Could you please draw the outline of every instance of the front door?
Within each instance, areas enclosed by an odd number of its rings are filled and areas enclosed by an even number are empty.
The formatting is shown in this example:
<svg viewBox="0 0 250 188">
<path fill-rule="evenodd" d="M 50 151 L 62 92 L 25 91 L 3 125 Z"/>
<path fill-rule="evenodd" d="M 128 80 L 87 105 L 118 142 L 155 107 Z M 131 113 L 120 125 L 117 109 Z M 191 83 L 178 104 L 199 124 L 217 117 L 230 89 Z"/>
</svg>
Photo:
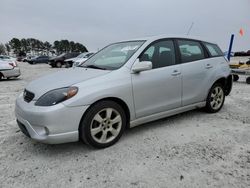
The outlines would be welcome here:
<svg viewBox="0 0 250 188">
<path fill-rule="evenodd" d="M 142 61 L 151 61 L 153 65 L 153 69 L 151 70 L 141 72 L 137 74 L 132 74 L 132 80 L 136 118 L 142 117 L 169 110 L 181 107 L 181 95 L 182 85 L 180 65 L 176 63 L 176 58 L 175 53 L 174 44 L 172 40 L 160 40 L 162 41 L 155 42 L 148 46 L 144 52 L 140 55 L 139 60 Z"/>
</svg>

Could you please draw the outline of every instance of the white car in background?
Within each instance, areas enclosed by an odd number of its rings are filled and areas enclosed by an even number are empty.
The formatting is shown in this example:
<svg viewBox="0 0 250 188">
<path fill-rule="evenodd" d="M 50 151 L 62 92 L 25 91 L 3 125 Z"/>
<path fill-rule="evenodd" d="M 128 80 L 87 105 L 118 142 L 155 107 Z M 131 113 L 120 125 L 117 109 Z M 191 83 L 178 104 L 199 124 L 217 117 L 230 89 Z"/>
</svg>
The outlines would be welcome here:
<svg viewBox="0 0 250 188">
<path fill-rule="evenodd" d="M 93 52 L 86 52 L 82 53 L 76 57 L 75 58 L 71 58 L 66 60 L 65 61 L 67 65 L 67 67 L 73 67 L 78 65 L 85 61 L 95 53 Z"/>
<path fill-rule="evenodd" d="M 16 58 L 11 57 L 6 55 L 0 55 L 0 60 L 5 60 L 16 61 Z"/>
<path fill-rule="evenodd" d="M 17 64 L 14 60 L 10 59 L 0 59 L 0 79 L 5 78 L 9 79 L 10 78 L 16 78 L 20 76 L 21 74 L 20 69 L 17 65 Z"/>
</svg>

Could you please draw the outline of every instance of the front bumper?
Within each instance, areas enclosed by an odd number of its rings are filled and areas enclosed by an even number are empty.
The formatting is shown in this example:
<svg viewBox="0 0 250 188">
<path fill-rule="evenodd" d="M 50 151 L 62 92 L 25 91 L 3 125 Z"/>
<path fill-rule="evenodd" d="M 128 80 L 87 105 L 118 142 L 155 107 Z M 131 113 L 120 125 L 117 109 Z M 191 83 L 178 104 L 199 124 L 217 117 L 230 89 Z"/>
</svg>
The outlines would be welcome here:
<svg viewBox="0 0 250 188">
<path fill-rule="evenodd" d="M 18 124 L 21 130 L 24 134 L 37 141 L 44 143 L 53 144 L 57 144 L 70 142 L 74 142 L 79 140 L 79 135 L 78 130 L 79 126 L 82 116 L 88 107 L 86 106 L 68 107 L 61 103 L 54 106 L 46 107 L 40 107 L 34 105 L 35 101 L 28 103 L 24 101 L 21 95 L 17 98 L 16 103 L 15 112 Z"/>
</svg>

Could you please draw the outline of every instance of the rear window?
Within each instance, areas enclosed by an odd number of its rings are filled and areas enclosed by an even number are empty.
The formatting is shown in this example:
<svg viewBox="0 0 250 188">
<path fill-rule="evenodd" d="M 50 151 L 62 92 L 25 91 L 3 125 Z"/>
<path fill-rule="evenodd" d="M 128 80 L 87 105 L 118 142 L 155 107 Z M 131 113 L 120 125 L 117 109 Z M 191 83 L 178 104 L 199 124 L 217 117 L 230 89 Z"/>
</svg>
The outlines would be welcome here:
<svg viewBox="0 0 250 188">
<path fill-rule="evenodd" d="M 219 56 L 223 56 L 223 53 L 219 47 L 215 44 L 208 43 L 204 43 L 210 55 L 210 56 L 214 57 Z"/>
</svg>

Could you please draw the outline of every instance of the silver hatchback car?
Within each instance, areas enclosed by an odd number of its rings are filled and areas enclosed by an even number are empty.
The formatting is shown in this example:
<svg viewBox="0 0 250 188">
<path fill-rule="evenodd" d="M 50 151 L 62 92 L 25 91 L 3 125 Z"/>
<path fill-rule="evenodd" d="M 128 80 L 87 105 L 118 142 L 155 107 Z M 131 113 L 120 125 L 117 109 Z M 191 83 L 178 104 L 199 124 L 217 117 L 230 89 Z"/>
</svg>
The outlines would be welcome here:
<svg viewBox="0 0 250 188">
<path fill-rule="evenodd" d="M 22 94 L 17 98 L 15 111 L 18 124 L 23 133 L 35 140 L 46 143 L 55 144 L 82 140 L 93 147 L 100 148 L 108 147 L 117 142 L 126 128 L 134 126 L 197 108 L 204 108 L 211 113 L 218 112 L 222 107 L 226 96 L 230 93 L 232 86 L 232 79 L 228 63 L 220 49 L 216 44 L 184 36 L 158 36 L 120 42 L 109 45 L 98 52 L 80 66 L 48 75 L 33 81 L 27 86 Z"/>
</svg>

